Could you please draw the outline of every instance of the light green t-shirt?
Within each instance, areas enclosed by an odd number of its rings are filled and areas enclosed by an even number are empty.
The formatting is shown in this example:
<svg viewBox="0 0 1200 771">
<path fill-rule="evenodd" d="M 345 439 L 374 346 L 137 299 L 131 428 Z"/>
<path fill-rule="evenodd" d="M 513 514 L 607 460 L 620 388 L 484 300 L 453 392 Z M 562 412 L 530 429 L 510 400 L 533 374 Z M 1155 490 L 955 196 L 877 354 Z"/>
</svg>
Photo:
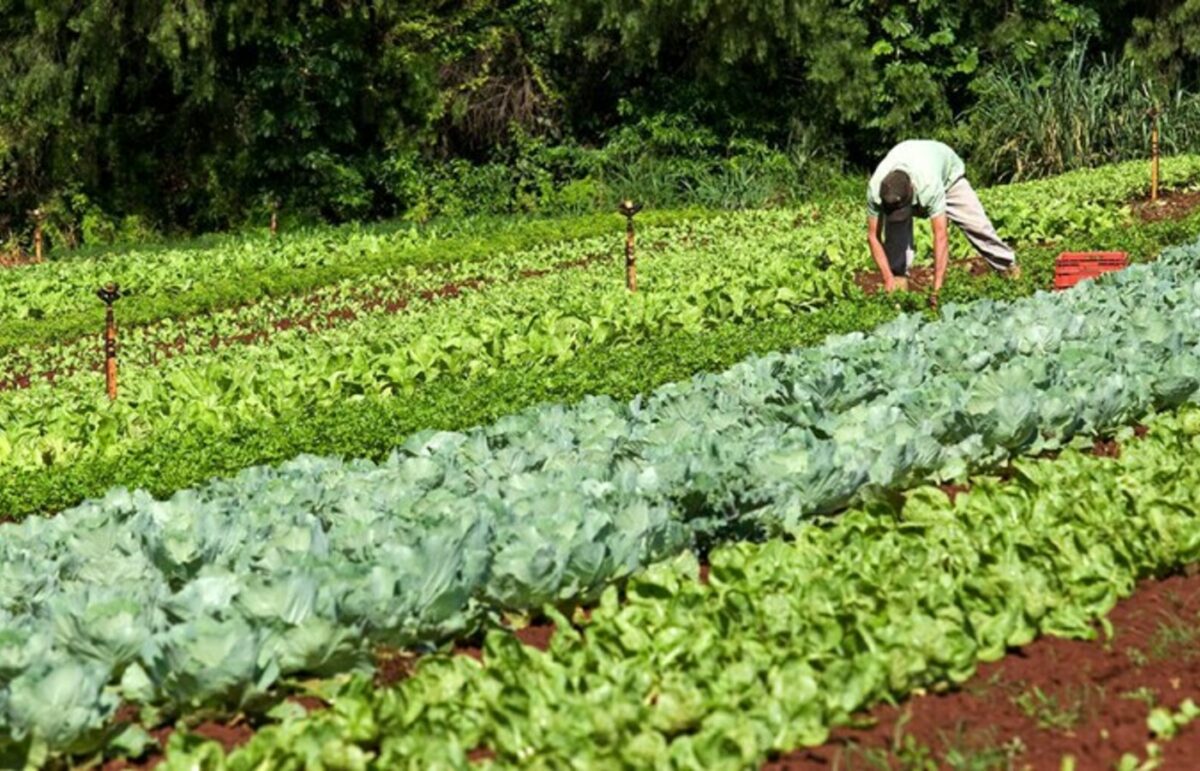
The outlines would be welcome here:
<svg viewBox="0 0 1200 771">
<path fill-rule="evenodd" d="M 868 185 L 868 213 L 872 216 L 880 216 L 882 203 L 880 193 L 881 184 L 885 177 L 894 170 L 902 170 L 910 176 L 914 189 L 914 206 L 920 208 L 929 217 L 945 213 L 947 189 L 965 175 L 965 165 L 959 156 L 948 146 L 940 142 L 929 140 L 909 140 L 897 144 L 878 166 Z"/>
</svg>

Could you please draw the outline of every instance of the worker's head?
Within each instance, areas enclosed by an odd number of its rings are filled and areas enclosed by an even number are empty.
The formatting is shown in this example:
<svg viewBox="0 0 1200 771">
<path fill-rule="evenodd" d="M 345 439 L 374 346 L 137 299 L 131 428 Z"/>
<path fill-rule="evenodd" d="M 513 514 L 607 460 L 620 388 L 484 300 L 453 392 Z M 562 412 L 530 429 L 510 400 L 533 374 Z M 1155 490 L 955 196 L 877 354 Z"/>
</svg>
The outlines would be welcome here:
<svg viewBox="0 0 1200 771">
<path fill-rule="evenodd" d="M 899 170 L 894 170 L 885 177 L 881 185 L 880 194 L 883 209 L 889 222 L 898 222 L 911 219 L 913 215 L 913 189 L 911 179 L 906 172 Z"/>
</svg>

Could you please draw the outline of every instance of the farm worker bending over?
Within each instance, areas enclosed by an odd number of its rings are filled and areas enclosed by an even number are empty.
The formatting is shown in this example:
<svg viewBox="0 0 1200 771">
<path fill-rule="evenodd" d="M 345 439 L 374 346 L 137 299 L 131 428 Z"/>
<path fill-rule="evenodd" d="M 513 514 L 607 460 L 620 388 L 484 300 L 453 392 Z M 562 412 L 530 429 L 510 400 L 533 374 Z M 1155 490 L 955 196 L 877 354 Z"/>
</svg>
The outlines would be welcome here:
<svg viewBox="0 0 1200 771">
<path fill-rule="evenodd" d="M 929 217 L 934 241 L 934 283 L 931 305 L 936 305 L 948 263 L 948 220 L 954 222 L 993 269 L 1014 278 L 1020 275 L 1013 250 L 1000 239 L 965 175 L 964 163 L 951 148 L 940 142 L 925 140 L 909 140 L 896 145 L 878 166 L 868 185 L 868 240 L 872 256 L 880 271 L 887 291 L 907 290 L 907 273 L 914 256 L 913 215 Z"/>
</svg>

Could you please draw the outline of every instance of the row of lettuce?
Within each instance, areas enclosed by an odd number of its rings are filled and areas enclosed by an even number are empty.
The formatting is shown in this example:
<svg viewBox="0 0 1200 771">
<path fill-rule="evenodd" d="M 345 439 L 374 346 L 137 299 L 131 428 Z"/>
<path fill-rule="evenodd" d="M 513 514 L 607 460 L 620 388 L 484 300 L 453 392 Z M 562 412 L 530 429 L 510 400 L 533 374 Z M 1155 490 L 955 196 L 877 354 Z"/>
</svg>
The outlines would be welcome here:
<svg viewBox="0 0 1200 771">
<path fill-rule="evenodd" d="M 397 315 L 383 302 L 345 325 L 315 333 L 303 326 L 275 330 L 271 310 L 286 306 L 288 316 L 301 312 L 304 302 L 286 301 L 137 330 L 130 336 L 120 401 L 109 403 L 87 356 L 98 357 L 95 343 L 63 345 L 5 357 L 15 371 L 47 355 L 67 362 L 53 385 L 42 381 L 27 389 L 0 391 L 0 468 L 6 481 L 0 499 L 10 517 L 80 501 L 56 490 L 100 494 L 99 485 L 142 481 L 119 473 L 126 459 L 202 436 L 220 435 L 334 410 L 347 403 L 413 396 L 433 383 L 452 381 L 465 391 L 476 379 L 509 369 L 553 369 L 598 346 L 642 345 L 671 336 L 705 333 L 741 323 L 773 323 L 830 303 L 862 301 L 851 279 L 863 260 L 857 205 L 833 206 L 823 217 L 796 225 L 793 212 L 744 213 L 644 233 L 648 255 L 642 270 L 643 292 L 629 297 L 612 260 L 530 277 L 527 273 L 600 255 L 612 245 L 603 239 L 573 241 L 441 269 L 426 278 L 410 269 L 396 271 L 388 280 L 417 291 L 476 274 L 489 280 L 453 300 L 423 301 Z M 1131 195 L 1142 182 L 1136 167 L 1119 166 L 993 191 L 994 209 L 1007 232 L 1022 242 L 1043 240 L 1050 231 L 1073 245 L 1127 223 L 1128 214 L 1103 202 L 1115 195 Z M 241 336 L 249 323 L 254 332 L 270 331 L 270 339 L 261 345 L 211 346 L 211 340 Z M 1197 177 L 1200 163 L 1184 157 L 1167 165 L 1170 178 L 1181 184 Z M 150 364 L 181 335 L 185 354 Z M 1045 277 L 1036 271 L 1018 288 L 985 290 L 993 294 L 1029 290 Z M 216 470 L 204 461 L 196 464 L 195 482 Z M 74 469 L 113 469 L 107 476 L 88 472 L 86 485 Z M 54 486 L 36 482 L 46 471 L 54 475 Z M 346 287 L 335 287 L 327 297 L 344 298 Z M 247 458 L 251 464 L 273 459 L 266 456 Z M 298 449 L 334 451 L 338 448 L 319 446 Z"/>
<path fill-rule="evenodd" d="M 811 254 L 801 250 L 805 228 L 794 228 L 787 212 L 754 212 L 682 227 L 651 229 L 644 235 L 648 254 L 640 274 L 643 295 L 625 304 L 624 278 L 612 253 L 612 239 L 582 239 L 433 268 L 406 267 L 371 282 L 342 282 L 307 295 L 265 301 L 213 314 L 162 322 L 123 333 L 120 361 L 133 398 L 144 403 L 146 393 L 166 379 L 225 365 L 235 377 L 230 361 L 271 357 L 273 363 L 307 354 L 305 375 L 330 372 L 328 357 L 345 355 L 357 345 L 368 357 L 347 365 L 350 387 L 364 392 L 407 391 L 418 384 L 480 368 L 494 368 L 522 358 L 538 360 L 574 350 L 587 340 L 602 343 L 645 334 L 645 328 L 694 328 L 727 320 L 758 319 L 827 302 L 850 293 L 847 271 L 818 271 Z M 87 370 L 100 364 L 95 338 L 0 354 L 0 368 L 11 373 L 57 371 L 53 386 L 39 389 L 43 397 L 85 402 L 95 391 L 97 377 Z M 265 334 L 272 338 L 250 351 L 243 345 Z M 787 257 L 767 260 L 773 250 Z"/>
<path fill-rule="evenodd" d="M 256 302 L 208 314 L 162 320 L 152 324 L 122 329 L 120 337 L 120 362 L 123 369 L 138 372 L 142 368 L 155 366 L 167 358 L 187 357 L 194 362 L 212 354 L 216 348 L 270 343 L 272 338 L 296 328 L 295 336 L 330 330 L 370 316 L 386 316 L 403 312 L 418 313 L 434 302 L 523 280 L 534 280 L 549 273 L 584 268 L 599 257 L 579 257 L 595 239 L 580 243 L 548 244 L 516 252 L 434 266 L 399 266 L 387 275 L 333 283 L 303 294 L 263 298 Z M 28 387 L 17 380 L 27 374 L 31 385 L 40 377 L 53 382 L 65 381 L 73 372 L 100 371 L 104 362 L 97 355 L 97 339 L 90 337 L 0 353 L 0 372 L 7 372 L 11 387 Z"/>
<path fill-rule="evenodd" d="M 190 243 L 99 254 L 88 258 L 64 259 L 0 273 L 0 351 L 7 353 L 34 345 L 58 343 L 95 334 L 103 323 L 103 308 L 95 296 L 97 286 L 117 282 L 126 293 L 119 305 L 122 322 L 131 326 L 208 313 L 315 290 L 343 281 L 364 281 L 402 267 L 472 262 L 504 251 L 520 251 L 559 242 L 597 236 L 612 231 L 613 215 L 591 215 L 566 218 L 519 220 L 508 218 L 452 220 L 421 227 L 406 223 L 311 228 L 274 239 L 261 232 L 221 236 Z M 646 212 L 645 223 L 663 225 L 710 217 L 706 211 Z"/>
<path fill-rule="evenodd" d="M 1200 412 L 1191 407 L 1152 419 L 1145 439 L 1127 438 L 1119 460 L 1068 451 L 1055 460 L 1017 461 L 1015 479 L 978 478 L 952 503 L 935 487 L 915 489 L 900 503 L 882 499 L 843 515 L 825 527 L 799 528 L 791 538 L 723 546 L 712 552 L 708 583 L 698 582 L 698 564 L 690 553 L 639 574 L 622 589 L 609 588 L 586 620 L 550 610 L 558 630 L 544 654 L 499 630 L 488 634 L 481 663 L 470 657 L 443 653 L 423 658 L 413 678 L 379 691 L 363 676 L 315 690 L 332 705 L 322 711 L 282 710 L 243 747 L 227 755 L 213 742 L 180 733 L 172 737 L 163 768 L 241 771 L 265 768 L 414 769 L 443 768 L 754 768 L 772 756 L 826 741 L 832 727 L 846 724 L 861 709 L 933 686 L 966 682 L 980 662 L 994 661 L 1040 634 L 1092 638 L 1098 621 L 1143 578 L 1167 574 L 1200 560 L 1200 467 L 1191 461 L 1200 450 Z"/>
<path fill-rule="evenodd" d="M 121 310 L 128 323 L 140 325 L 164 319 L 213 311 L 318 288 L 346 279 L 361 280 L 393 271 L 397 266 L 468 262 L 502 251 L 519 251 L 545 244 L 597 236 L 621 229 L 616 214 L 524 221 L 510 219 L 449 221 L 422 228 L 411 225 L 307 229 L 272 240 L 262 233 L 215 238 L 212 242 L 160 247 L 52 262 L 0 275 L 0 352 L 91 334 L 103 316 L 93 293 L 99 284 L 116 281 L 132 292 Z M 1027 183 L 983 192 L 985 202 L 998 211 L 997 221 L 1004 232 L 1052 239 L 1064 222 L 1077 223 L 1086 216 L 1093 226 L 1112 221 L 1114 208 L 1145 192 L 1144 170 L 1134 163 L 1067 175 L 1078 202 L 1069 202 L 1042 183 Z M 1164 182 L 1169 186 L 1194 182 L 1200 175 L 1200 156 L 1181 156 L 1164 161 Z M 643 225 L 662 225 L 712 217 L 702 211 L 648 212 L 638 216 Z M 1010 208 L 1010 200 L 1025 202 Z"/>
<path fill-rule="evenodd" d="M 906 315 L 871 334 L 837 337 L 816 348 L 752 358 L 721 374 L 697 376 L 626 404 L 604 398 L 532 409 L 465 433 L 428 432 L 415 436 L 384 464 L 305 457 L 277 468 L 255 468 L 160 501 L 122 489 L 53 518 L 6 526 L 0 548 L 1 735 L 13 736 L 14 751 L 95 749 L 111 738 L 114 716 L 122 700 L 166 715 L 215 708 L 253 709 L 284 679 L 368 668 L 372 645 L 423 648 L 493 623 L 503 613 L 597 598 L 610 584 L 670 555 L 732 539 L 796 532 L 812 517 L 928 478 L 951 479 L 1020 454 L 1053 450 L 1195 399 L 1200 379 L 1199 243 L 1064 295 L 1039 294 L 1013 302 L 950 306 L 936 323 Z"/>
</svg>

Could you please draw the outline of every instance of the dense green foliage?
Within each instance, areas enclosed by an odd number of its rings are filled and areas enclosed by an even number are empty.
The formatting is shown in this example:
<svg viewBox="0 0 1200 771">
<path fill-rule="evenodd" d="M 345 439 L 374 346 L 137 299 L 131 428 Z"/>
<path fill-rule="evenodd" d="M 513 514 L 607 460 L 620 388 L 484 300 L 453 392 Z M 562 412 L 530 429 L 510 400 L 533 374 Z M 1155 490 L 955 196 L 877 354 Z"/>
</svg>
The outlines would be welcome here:
<svg viewBox="0 0 1200 771">
<path fill-rule="evenodd" d="M 633 192 L 661 207 L 686 199 L 706 204 L 755 205 L 827 185 L 842 158 L 865 167 L 888 142 L 917 133 L 944 134 L 962 111 L 980 105 L 974 120 L 985 132 L 1005 123 L 991 107 L 996 68 L 1020 63 L 1028 84 L 1044 83 L 1077 40 L 1088 40 L 1091 57 L 1125 54 L 1144 76 L 1121 82 L 1129 94 L 1148 82 L 1158 94 L 1195 84 L 1194 1 L 1068 0 L 1014 2 L 799 0 L 772 3 L 620 0 L 351 1 L 334 4 L 224 0 L 212 3 L 14 0 L 0 7 L 0 235 L 28 243 L 28 210 L 43 209 L 52 243 L 64 246 L 143 237 L 151 229 L 206 229 L 262 219 L 274 201 L 288 214 L 340 219 L 403 213 L 419 218 L 441 211 L 586 209 Z M 1146 147 L 1121 146 L 1117 157 L 1137 157 Z M 1187 132 L 1172 140 L 1181 148 L 1193 141 Z M 986 148 L 979 147 L 973 161 L 990 161 Z"/>
<path fill-rule="evenodd" d="M 452 221 L 426 228 L 411 226 L 313 228 L 290 233 L 274 241 L 264 234 L 224 237 L 202 248 L 147 247 L 125 251 L 106 251 L 92 257 L 60 261 L 0 272 L 0 353 L 36 359 L 39 345 L 66 343 L 91 348 L 79 339 L 103 329 L 104 309 L 94 295 L 95 288 L 107 282 L 119 282 L 125 295 L 116 308 L 122 327 L 138 327 L 199 314 L 209 314 L 250 304 L 269 310 L 275 298 L 285 307 L 289 298 L 337 287 L 358 287 L 371 283 L 396 283 L 396 275 L 416 268 L 452 265 L 469 275 L 474 263 L 497 254 L 532 250 L 613 232 L 616 221 L 612 214 L 525 220 Z M 713 215 L 697 210 L 646 213 L 640 222 L 651 225 L 701 220 Z"/>
<path fill-rule="evenodd" d="M 225 431 L 198 430 L 188 425 L 171 425 L 151 444 L 88 462 L 6 475 L 0 482 L 0 510 L 12 517 L 61 510 L 118 485 L 145 489 L 160 497 L 255 464 L 283 462 L 303 453 L 382 460 L 392 452 L 399 439 L 424 429 L 459 430 L 492 422 L 508 414 L 544 402 L 573 403 L 591 394 L 627 399 L 700 372 L 721 370 L 748 356 L 818 344 L 826 335 L 869 330 L 904 310 L 914 311 L 924 306 L 924 297 L 914 295 L 895 298 L 856 299 L 836 302 L 803 316 L 756 323 L 726 325 L 709 330 L 658 335 L 633 346 L 585 348 L 570 359 L 517 368 L 507 367 L 468 381 L 444 380 L 431 383 L 402 399 L 381 397 L 341 402 L 319 411 L 293 410 L 267 421 L 239 424 Z M 966 302 L 984 298 L 1003 299 L 1023 295 L 1050 284 L 1055 250 L 1028 250 L 1021 254 L 1027 280 L 1018 284 L 997 279 L 970 281 L 965 272 L 953 271 L 943 298 L 947 301 Z M 1200 215 L 1184 221 L 1098 231 L 1072 243 L 1077 248 L 1119 248 L 1146 258 L 1200 230 Z"/>
<path fill-rule="evenodd" d="M 0 766 L 36 768 L 144 756 L 152 728 L 235 714 L 267 729 L 234 754 L 177 729 L 164 768 L 754 767 L 772 753 L 823 740 L 857 710 L 931 684 L 953 684 L 1041 632 L 1084 636 L 1135 580 L 1200 560 L 1197 452 L 1200 440 L 1200 244 L 1160 251 L 1200 231 L 1200 212 L 1148 224 L 1128 205 L 1146 192 L 1147 110 L 1161 106 L 1166 188 L 1200 186 L 1200 0 L 724 0 L 284 0 L 0 0 L 0 265 L 29 249 L 34 221 L 51 245 L 51 261 L 0 272 Z M 917 295 L 865 296 L 855 274 L 874 271 L 863 245 L 862 173 L 893 141 L 919 135 L 950 141 L 967 159 L 973 181 L 1016 181 L 980 195 L 1026 272 L 1022 279 L 971 276 L 957 263 L 937 309 Z M 1064 293 L 1044 294 L 1058 249 L 1127 249 L 1139 265 Z M 102 396 L 97 284 L 121 282 L 121 398 Z M 639 293 L 624 290 L 615 200 L 629 196 L 649 206 L 639 219 Z M 380 649 L 419 661 L 399 687 L 374 691 L 369 676 Z M 548 653 L 523 648 L 508 632 L 538 614 L 558 627 Z M 1167 738 L 1199 710 L 1151 712 L 1150 730 Z M 485 664 L 436 650 L 465 636 L 484 641 Z M 1115 433 L 1125 452 L 1107 460 L 1077 451 Z M 956 501 L 923 484 L 969 482 Z M 306 715 L 305 690 L 331 707 Z M 956 232 L 953 257 L 972 254 Z"/>
<path fill-rule="evenodd" d="M 748 325 L 728 325 L 711 330 L 663 334 L 634 346 L 588 348 L 566 361 L 505 368 L 467 381 L 440 380 L 404 398 L 377 397 L 337 403 L 319 411 L 290 410 L 271 420 L 240 423 L 223 430 L 199 430 L 189 425 L 169 425 L 152 443 L 88 462 L 64 465 L 26 473 L 13 473 L 0 480 L 0 512 L 14 518 L 67 508 L 118 485 L 145 489 L 160 497 L 255 464 L 283 462 L 303 453 L 385 459 L 400 440 L 422 429 L 460 430 L 494 421 L 508 414 L 544 402 L 576 402 L 589 395 L 601 394 L 626 399 L 698 372 L 721 370 L 752 354 L 816 344 L 827 335 L 869 329 L 899 312 L 888 302 L 846 301 L 803 317 Z M 1002 295 L 1013 287 L 994 282 L 984 290 L 988 296 Z M 915 297 L 903 299 L 911 311 L 922 302 Z"/>
<path fill-rule="evenodd" d="M 558 629 L 547 653 L 524 646 L 505 630 L 488 634 L 481 662 L 449 653 L 424 658 L 413 677 L 394 688 L 374 691 L 365 677 L 317 689 L 333 706 L 307 716 L 293 708 L 230 756 L 199 736 L 173 735 L 166 770 L 243 771 L 265 768 L 423 769 L 428 768 L 754 768 L 774 753 L 819 743 L 860 709 L 908 695 L 914 688 L 965 682 L 980 662 L 994 661 L 1040 634 L 1093 639 L 1095 623 L 1143 578 L 1167 574 L 1200 560 L 1200 467 L 1190 461 L 1200 449 L 1200 413 L 1193 409 L 1152 421 L 1146 439 L 1127 442 L 1117 461 L 1069 451 L 1055 461 L 1019 461 L 1011 482 L 979 477 L 952 503 L 936 488 L 926 487 L 843 514 L 824 526 L 798 528 L 791 539 L 727 546 L 711 553 L 708 583 L 699 582 L 697 561 L 690 554 L 642 573 L 621 589 L 609 589 L 588 617 L 547 609 Z M 1151 728 L 1169 732 L 1160 714 Z"/>
<path fill-rule="evenodd" d="M 479 406 L 477 398 L 518 389 L 522 406 L 537 396 L 576 398 L 590 391 L 578 374 L 603 369 L 603 355 L 615 346 L 653 344 L 631 360 L 638 366 L 670 360 L 671 341 L 733 341 L 743 351 L 755 332 L 710 333 L 728 325 L 769 324 L 780 331 L 795 314 L 857 296 L 849 276 L 866 262 L 849 258 L 861 237 L 853 221 L 829 213 L 858 208 L 847 201 L 797 218 L 790 212 L 748 213 L 643 231 L 643 291 L 632 298 L 624 291 L 617 268 L 609 259 L 541 274 L 542 270 L 606 252 L 606 243 L 590 239 L 418 271 L 409 266 L 378 279 L 191 319 L 171 320 L 124 333 L 121 400 L 110 404 L 102 396 L 92 340 L 8 354 L 0 358 L 7 372 L 56 370 L 58 379 L 0 393 L 0 461 L 8 469 L 0 497 L 9 516 L 56 508 L 117 484 L 150 481 L 153 490 L 169 493 L 168 482 L 198 481 L 210 473 L 309 451 L 379 455 L 431 417 L 468 419 L 480 413 L 451 407 L 459 397 Z M 1064 240 L 1075 248 L 1100 237 L 1110 247 L 1128 244 L 1150 257 L 1179 231 L 1172 225 L 1122 230 L 1129 218 L 1111 206 L 1141 187 L 1140 169 L 1116 167 L 984 192 L 1003 231 L 1025 243 Z M 352 321 L 277 329 L 280 320 L 301 318 L 314 298 L 326 313 L 360 312 Z M 486 282 L 455 299 L 423 298 L 421 292 L 469 277 Z M 1195 159 L 1174 159 L 1165 167 L 1175 183 L 1195 179 Z M 813 332 L 836 331 L 858 303 L 833 309 L 835 323 L 801 322 Z M 390 415 L 343 445 L 350 433 L 329 426 L 336 417 L 360 428 L 382 414 Z M 209 437 L 238 438 L 232 453 L 202 450 Z M 815 340 L 799 329 L 770 337 L 784 346 Z M 656 365 L 632 381 L 642 389 L 655 385 Z M 165 271 L 162 297 L 179 284 L 173 270 Z M 1023 291 L 1045 283 L 1046 273 L 1031 272 Z M 709 368 L 727 365 L 731 357 L 709 352 Z M 575 380 L 569 389 L 556 384 L 563 367 Z M 496 374 L 515 367 L 531 368 L 529 377 Z M 493 415 L 513 402 L 506 396 L 485 411 Z M 545 385 L 529 385 L 534 371 L 550 376 Z M 577 366 L 568 362 L 589 349 L 593 352 Z M 1029 267 L 1046 271 L 1048 256 Z M 879 319 L 869 313 L 855 329 Z M 438 383 L 433 395 L 413 397 Z M 182 448 L 198 450 L 186 461 Z M 988 285 L 981 292 L 1007 291 Z"/>
<path fill-rule="evenodd" d="M 979 77 L 973 85 L 977 100 L 960 124 L 946 135 L 960 151 L 974 159 L 976 171 L 992 178 L 1013 180 L 1039 177 L 1128 158 L 1132 147 L 1140 151 L 1151 146 L 1148 112 L 1156 106 L 1162 109 L 1160 146 L 1165 154 L 1200 146 L 1200 97 L 1180 90 L 1165 95 L 1148 88 L 1136 63 L 1128 60 L 1106 60 L 1094 65 L 1088 62 L 1081 46 L 1039 75 L 1028 62 L 1002 65 Z"/>
<path fill-rule="evenodd" d="M 1062 295 L 1041 294 L 1013 302 L 949 306 L 937 322 L 906 315 L 870 334 L 831 338 L 819 347 L 747 360 L 725 372 L 673 384 L 628 404 L 592 397 L 573 407 L 541 406 L 464 433 L 427 431 L 412 437 L 385 463 L 301 457 L 278 468 L 257 467 L 160 501 L 121 489 L 57 516 L 7 526 L 0 548 L 6 724 L 20 753 L 39 747 L 85 751 L 108 739 L 107 723 L 121 700 L 179 711 L 215 706 L 251 708 L 280 677 L 364 668 L 371 643 L 410 647 L 460 634 L 497 613 L 595 597 L 605 586 L 662 557 L 731 538 L 795 531 L 815 515 L 928 478 L 951 479 L 1024 453 L 1041 453 L 1195 400 L 1199 383 L 1197 244 Z"/>
</svg>

